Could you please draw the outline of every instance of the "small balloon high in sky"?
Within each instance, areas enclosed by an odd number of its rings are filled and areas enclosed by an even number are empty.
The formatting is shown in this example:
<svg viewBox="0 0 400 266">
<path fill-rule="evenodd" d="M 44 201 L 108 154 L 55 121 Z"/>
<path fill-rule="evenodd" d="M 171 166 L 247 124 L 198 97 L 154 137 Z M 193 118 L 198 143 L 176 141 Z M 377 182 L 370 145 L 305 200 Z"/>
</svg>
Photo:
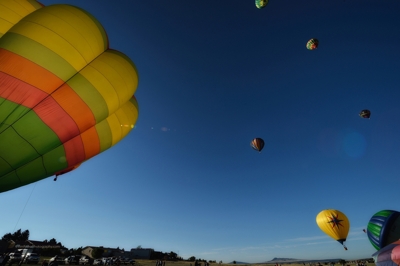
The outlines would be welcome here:
<svg viewBox="0 0 400 266">
<path fill-rule="evenodd" d="M 370 110 L 364 109 L 366 110 L 363 110 L 359 113 L 360 117 L 364 118 L 368 118 L 369 119 L 371 115 L 371 114 Z"/>
<path fill-rule="evenodd" d="M 319 43 L 318 39 L 314 38 L 310 39 L 306 44 L 306 48 L 309 50 L 314 50 L 318 48 Z"/>
<path fill-rule="evenodd" d="M 262 9 L 263 8 L 268 4 L 269 0 L 255 0 L 255 4 L 258 9 Z"/>
<path fill-rule="evenodd" d="M 253 149 L 258 151 L 261 152 L 261 151 L 264 147 L 265 144 L 263 139 L 261 138 L 256 138 L 251 141 L 250 145 Z"/>
</svg>

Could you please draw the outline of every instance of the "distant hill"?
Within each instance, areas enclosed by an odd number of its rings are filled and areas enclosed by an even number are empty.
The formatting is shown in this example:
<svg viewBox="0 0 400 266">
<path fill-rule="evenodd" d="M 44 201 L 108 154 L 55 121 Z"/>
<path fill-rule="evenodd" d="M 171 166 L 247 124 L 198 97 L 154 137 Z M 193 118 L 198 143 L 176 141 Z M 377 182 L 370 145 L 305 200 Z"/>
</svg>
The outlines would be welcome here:
<svg viewBox="0 0 400 266">
<path fill-rule="evenodd" d="M 296 261 L 299 259 L 287 258 L 275 258 L 270 261 L 294 261 L 292 260 Z"/>
<path fill-rule="evenodd" d="M 275 258 L 270 261 L 263 262 L 263 263 L 270 264 L 274 264 L 279 263 L 277 264 L 285 263 L 283 264 L 292 263 L 309 263 L 322 262 L 320 263 L 329 262 L 337 262 L 343 259 L 340 258 L 336 259 L 331 259 L 315 260 L 303 259 L 285 258 Z"/>
<path fill-rule="evenodd" d="M 331 262 L 335 262 L 336 263 L 344 259 L 339 258 L 333 259 L 318 259 L 320 260 L 312 259 L 314 260 L 306 259 L 305 259 L 285 258 L 274 258 L 273 260 L 257 263 L 252 263 L 242 262 L 236 261 L 236 264 L 242 264 L 240 265 L 247 264 L 292 264 L 290 263 L 298 264 L 302 264 L 302 263 L 306 264 L 311 263 L 318 263 L 318 262 L 322 264 Z M 371 258 L 367 258 L 365 259 L 359 259 L 362 260 L 371 260 Z M 227 264 L 235 264 L 233 261 L 229 263 Z"/>
</svg>

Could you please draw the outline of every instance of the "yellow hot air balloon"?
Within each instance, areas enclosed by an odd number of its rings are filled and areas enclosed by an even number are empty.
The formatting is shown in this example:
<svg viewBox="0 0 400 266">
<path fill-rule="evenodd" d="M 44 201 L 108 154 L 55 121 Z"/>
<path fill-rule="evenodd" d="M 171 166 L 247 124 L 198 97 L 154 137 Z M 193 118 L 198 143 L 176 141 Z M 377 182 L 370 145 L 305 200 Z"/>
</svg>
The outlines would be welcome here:
<svg viewBox="0 0 400 266">
<path fill-rule="evenodd" d="M 331 209 L 321 211 L 316 218 L 316 222 L 320 229 L 325 233 L 343 245 L 345 250 L 348 248 L 344 245 L 344 240 L 345 242 L 349 231 L 350 225 L 348 218 L 341 212 L 337 210 Z"/>
</svg>

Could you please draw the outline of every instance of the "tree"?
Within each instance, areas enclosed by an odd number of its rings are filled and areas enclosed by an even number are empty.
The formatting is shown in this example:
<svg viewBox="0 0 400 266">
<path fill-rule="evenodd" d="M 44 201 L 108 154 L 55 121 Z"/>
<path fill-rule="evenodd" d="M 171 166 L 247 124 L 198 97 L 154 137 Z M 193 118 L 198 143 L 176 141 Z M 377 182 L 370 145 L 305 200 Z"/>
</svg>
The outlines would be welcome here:
<svg viewBox="0 0 400 266">
<path fill-rule="evenodd" d="M 3 242 L 4 241 L 11 241 L 12 239 L 12 234 L 10 233 L 8 233 L 6 234 L 2 237 Z"/>
<path fill-rule="evenodd" d="M 10 233 L 5 234 L 2 238 L 2 240 L 7 241 L 25 241 L 29 239 L 29 230 L 26 230 L 22 232 L 20 228 L 19 230 L 18 230 L 12 234 Z"/>
<path fill-rule="evenodd" d="M 233 261 L 233 264 L 236 264 L 236 261 Z"/>
<path fill-rule="evenodd" d="M 50 245 L 57 245 L 57 242 L 55 238 L 53 238 L 49 240 L 48 243 Z"/>
<path fill-rule="evenodd" d="M 178 254 L 172 251 L 169 253 L 169 259 L 172 260 L 177 260 L 177 258 Z"/>
<path fill-rule="evenodd" d="M 195 261 L 196 259 L 196 257 L 195 256 L 192 256 L 187 260 L 191 261 Z"/>
<path fill-rule="evenodd" d="M 138 249 L 142 249 L 142 247 L 143 246 L 139 245 L 135 248 Z"/>
<path fill-rule="evenodd" d="M 99 247 L 100 248 L 95 248 L 91 251 L 93 252 L 91 253 L 93 258 L 96 259 L 101 258 L 103 256 L 104 250 L 103 248 Z"/>
</svg>

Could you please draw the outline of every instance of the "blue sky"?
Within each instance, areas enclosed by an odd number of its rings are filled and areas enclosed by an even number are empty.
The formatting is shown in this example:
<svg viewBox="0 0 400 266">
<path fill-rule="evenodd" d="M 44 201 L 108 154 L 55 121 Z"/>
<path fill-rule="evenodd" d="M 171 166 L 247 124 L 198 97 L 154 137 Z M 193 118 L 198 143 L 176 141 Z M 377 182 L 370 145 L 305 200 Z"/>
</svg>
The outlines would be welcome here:
<svg viewBox="0 0 400 266">
<path fill-rule="evenodd" d="M 266 8 L 259 11 L 251 0 L 213 1 L 143 1 L 139 0 L 95 1 L 65 0 L 61 2 L 78 6 L 94 15 L 106 29 L 111 47 L 128 55 L 136 63 L 140 78 L 136 95 L 140 108 L 139 119 L 133 131 L 116 146 L 90 160 L 74 171 L 59 177 L 57 183 L 51 178 L 1 194 L 2 214 L 0 234 L 29 229 L 33 240 L 56 239 L 69 248 L 91 245 L 130 249 L 140 246 L 165 252 L 174 251 L 186 259 L 192 256 L 209 260 L 261 262 L 278 257 L 305 259 L 322 259 L 333 258 L 354 259 L 368 257 L 375 251 L 362 230 L 375 212 L 385 209 L 399 210 L 400 130 L 399 118 L 400 80 L 399 20 L 400 2 L 385 0 L 308 1 L 272 0 Z M 319 211 L 331 208 L 340 210 L 349 217 L 351 228 L 346 242 L 348 252 L 337 242 L 325 235 L 316 225 L 315 218 Z M 265 147 L 261 154 L 251 149 L 250 142 L 255 136 L 265 139 Z M 319 38 L 319 48 L 314 51 L 306 50 L 305 44 L 311 38 Z M 371 109 L 371 120 L 359 118 L 358 113 L 363 109 Z M 46 5 L 61 3 L 57 0 L 41 0 Z"/>
</svg>

